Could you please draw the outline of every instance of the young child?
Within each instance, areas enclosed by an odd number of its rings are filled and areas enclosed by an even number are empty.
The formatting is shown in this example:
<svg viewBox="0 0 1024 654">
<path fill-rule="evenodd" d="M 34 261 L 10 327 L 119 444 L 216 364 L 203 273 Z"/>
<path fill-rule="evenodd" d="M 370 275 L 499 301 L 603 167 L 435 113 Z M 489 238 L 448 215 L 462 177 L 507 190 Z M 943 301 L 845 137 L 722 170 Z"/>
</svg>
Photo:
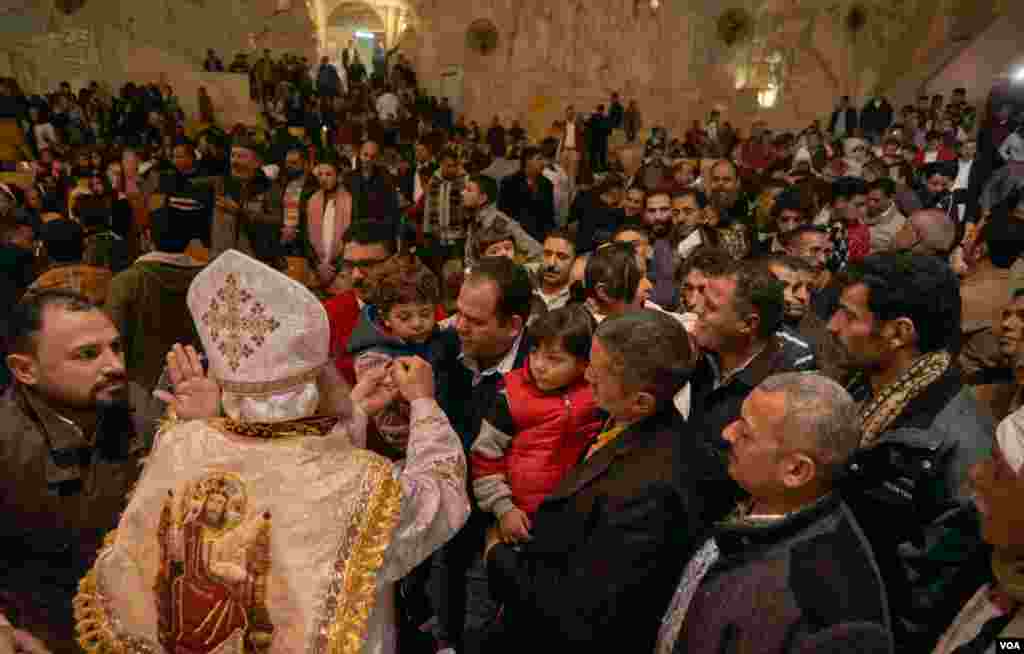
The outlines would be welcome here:
<svg viewBox="0 0 1024 654">
<path fill-rule="evenodd" d="M 532 515 L 591 444 L 602 424 L 590 385 L 585 380 L 594 325 L 588 312 L 579 305 L 569 305 L 542 316 L 531 326 L 530 333 L 536 344 L 524 367 L 505 375 L 505 387 L 489 417 L 485 420 L 470 453 L 474 493 L 481 508 L 496 515 L 503 539 L 515 542 L 529 540 Z"/>
<path fill-rule="evenodd" d="M 357 325 L 350 338 L 348 350 L 353 356 L 355 373 L 357 381 L 369 370 L 388 365 L 395 357 L 419 356 L 434 365 L 438 403 L 447 413 L 448 367 L 457 355 L 457 338 L 453 332 L 440 330 L 437 325 L 436 307 L 440 299 L 439 283 L 435 275 L 416 260 L 401 260 L 397 258 L 391 263 L 392 269 L 383 276 L 371 294 L 371 301 L 363 308 Z M 374 418 L 374 424 L 388 451 L 382 453 L 396 459 L 403 458 L 409 435 L 410 406 L 407 402 L 397 400 Z"/>
</svg>

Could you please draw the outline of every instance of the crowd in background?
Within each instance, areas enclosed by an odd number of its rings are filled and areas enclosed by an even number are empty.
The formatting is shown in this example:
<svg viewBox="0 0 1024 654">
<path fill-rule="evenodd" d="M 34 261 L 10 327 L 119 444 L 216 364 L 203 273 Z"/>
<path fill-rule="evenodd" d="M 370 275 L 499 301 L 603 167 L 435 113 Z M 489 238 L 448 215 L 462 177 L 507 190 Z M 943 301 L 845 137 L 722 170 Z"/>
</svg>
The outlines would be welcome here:
<svg viewBox="0 0 1024 654">
<path fill-rule="evenodd" d="M 255 63 L 240 54 L 227 71 L 248 74 L 262 125 L 220 125 L 211 99 L 201 90 L 196 115 L 187 116 L 170 85 L 126 85 L 115 94 L 94 83 L 76 92 L 66 82 L 50 95 L 24 95 L 12 79 L 0 80 L 0 270 L 0 312 L 7 318 L 55 289 L 74 292 L 105 308 L 119 333 L 125 377 L 148 392 L 167 387 L 166 354 L 175 343 L 199 344 L 184 294 L 204 265 L 229 249 L 239 250 L 301 281 L 319 295 L 330 318 L 332 357 L 339 373 L 353 386 L 374 356 L 419 355 L 433 364 L 440 405 L 463 442 L 473 515 L 454 538 L 404 580 L 399 614 L 404 651 L 493 652 L 604 646 L 647 652 L 989 652 L 1000 634 L 1024 637 L 1018 510 L 1024 438 L 1020 367 L 1024 333 L 1024 292 L 1018 287 L 1024 242 L 1024 107 L 994 95 L 985 107 L 970 106 L 963 88 L 896 109 L 884 98 L 840 99 L 834 112 L 799 131 L 778 131 L 756 121 L 746 135 L 716 110 L 680 135 L 643 123 L 640 106 L 615 94 L 588 114 L 572 106 L 542 134 L 529 134 L 518 120 L 465 116 L 419 88 L 416 74 L 402 55 L 375 57 L 371 75 L 354 52 L 341 66 L 266 51 Z M 25 327 L 11 318 L 3 380 L 9 423 L 25 413 L 17 395 L 34 379 L 23 361 Z M 408 445 L 408 406 L 376 420 L 370 447 L 400 462 Z M 14 624 L 39 626 L 37 607 L 0 602 Z M 5 425 L 0 457 L 7 457 L 18 431 Z M 218 73 L 224 66 L 211 49 L 203 68 Z M 17 517 L 0 490 L 0 508 Z"/>
</svg>

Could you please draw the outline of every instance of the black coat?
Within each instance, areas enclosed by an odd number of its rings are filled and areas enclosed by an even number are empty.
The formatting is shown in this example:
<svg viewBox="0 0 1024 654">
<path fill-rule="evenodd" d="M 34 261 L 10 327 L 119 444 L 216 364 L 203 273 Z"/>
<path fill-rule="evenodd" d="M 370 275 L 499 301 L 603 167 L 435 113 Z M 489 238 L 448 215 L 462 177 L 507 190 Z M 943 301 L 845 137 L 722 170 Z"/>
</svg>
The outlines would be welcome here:
<svg viewBox="0 0 1024 654">
<path fill-rule="evenodd" d="M 530 190 L 525 172 L 520 171 L 502 181 L 498 203 L 499 209 L 512 219 L 517 220 L 530 235 L 539 242 L 543 241 L 544 237 L 555 225 L 555 208 L 552 182 L 542 175 L 537 178 L 537 189 L 535 193 Z"/>
<path fill-rule="evenodd" d="M 863 654 L 888 654 L 893 650 L 884 586 L 868 544 L 851 512 L 836 496 L 829 496 L 775 524 L 729 524 L 714 533 L 721 555 L 702 580 L 688 609 L 673 652 L 677 654 L 710 654 L 727 651 L 755 654 L 793 654 L 799 652 L 857 652 Z"/>
<path fill-rule="evenodd" d="M 352 221 L 368 220 L 397 223 L 399 216 L 399 206 L 396 185 L 390 174 L 378 168 L 369 179 L 365 178 L 360 170 L 356 170 L 349 176 L 347 185 L 352 197 Z"/>
<path fill-rule="evenodd" d="M 851 135 L 858 126 L 858 111 L 851 107 L 846 109 L 846 116 L 845 131 L 847 135 Z M 832 112 L 828 129 L 829 133 L 834 133 L 838 117 L 839 111 L 838 109 Z"/>
<path fill-rule="evenodd" d="M 660 413 L 633 425 L 590 458 L 576 465 L 542 504 L 533 518 L 532 540 L 518 549 L 498 544 L 488 555 L 488 577 L 492 595 L 505 606 L 503 633 L 496 639 L 492 651 L 523 652 L 531 649 L 549 652 L 605 651 L 614 652 L 652 652 L 660 622 L 686 562 L 704 540 L 712 523 L 725 515 L 731 508 L 719 486 L 728 481 L 723 460 L 695 437 L 695 432 L 671 406 Z"/>
<path fill-rule="evenodd" d="M 894 112 L 892 106 L 883 98 L 880 105 L 876 107 L 874 99 L 871 99 L 864 107 L 861 112 L 860 121 L 860 126 L 865 133 L 869 133 L 881 134 L 892 124 Z"/>
</svg>

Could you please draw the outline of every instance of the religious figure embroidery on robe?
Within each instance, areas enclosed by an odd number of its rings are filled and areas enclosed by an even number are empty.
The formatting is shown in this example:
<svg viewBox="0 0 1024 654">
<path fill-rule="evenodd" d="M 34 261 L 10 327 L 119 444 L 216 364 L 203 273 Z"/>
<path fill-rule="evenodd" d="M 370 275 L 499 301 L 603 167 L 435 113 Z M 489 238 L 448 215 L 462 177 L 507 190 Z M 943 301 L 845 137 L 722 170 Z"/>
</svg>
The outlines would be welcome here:
<svg viewBox="0 0 1024 654">
<path fill-rule="evenodd" d="M 270 547 L 271 515 L 267 512 L 250 512 L 244 482 L 231 474 L 212 473 L 185 485 L 177 495 L 170 491 L 163 507 L 157 535 L 161 558 L 155 585 L 160 641 L 169 654 L 257 654 L 268 651 L 273 638 L 274 628 L 266 605 L 267 583 L 271 568 Z"/>
</svg>

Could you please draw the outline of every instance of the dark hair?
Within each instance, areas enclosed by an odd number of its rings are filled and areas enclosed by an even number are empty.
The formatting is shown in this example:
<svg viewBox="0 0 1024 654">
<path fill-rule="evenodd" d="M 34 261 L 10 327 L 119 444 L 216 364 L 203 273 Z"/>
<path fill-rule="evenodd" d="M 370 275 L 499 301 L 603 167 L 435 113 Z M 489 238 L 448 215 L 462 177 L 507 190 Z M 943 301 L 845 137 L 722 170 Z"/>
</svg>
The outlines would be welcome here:
<svg viewBox="0 0 1024 654">
<path fill-rule="evenodd" d="M 73 220 L 61 218 L 45 223 L 41 230 L 41 239 L 44 243 L 50 259 L 57 263 L 64 264 L 80 262 L 83 257 L 85 234 L 81 225 Z"/>
<path fill-rule="evenodd" d="M 647 226 L 638 220 L 632 220 L 620 225 L 613 233 L 609 241 L 615 244 L 617 238 L 623 234 L 629 232 L 635 233 L 643 235 L 648 242 L 652 241 L 650 230 Z"/>
<path fill-rule="evenodd" d="M 558 140 L 552 137 L 548 137 L 543 140 L 540 145 L 540 150 L 545 158 L 552 158 L 556 156 L 558 145 Z"/>
<path fill-rule="evenodd" d="M 477 237 L 477 256 L 481 258 L 485 256 L 486 250 L 495 244 L 507 241 L 512 241 L 515 247 L 515 238 L 508 220 L 498 217 L 489 225 L 480 231 Z"/>
<path fill-rule="evenodd" d="M 799 190 L 795 187 L 788 187 L 777 196 L 773 204 L 771 213 L 773 217 L 778 217 L 784 209 L 799 212 L 804 219 L 809 221 L 811 218 Z"/>
<path fill-rule="evenodd" d="M 59 306 L 67 311 L 82 312 L 101 310 L 98 306 L 82 295 L 63 289 L 49 289 L 38 291 L 30 291 L 11 310 L 7 323 L 6 343 L 8 352 L 19 354 L 31 354 L 35 352 L 36 346 L 35 338 L 42 329 L 44 311 L 49 306 Z"/>
<path fill-rule="evenodd" d="M 706 195 L 698 189 L 692 188 L 681 190 L 671 194 L 671 200 L 681 199 L 686 197 L 693 196 L 699 209 L 705 209 L 708 203 Z"/>
<path fill-rule="evenodd" d="M 482 260 L 472 268 L 465 283 L 488 281 L 494 283 L 498 290 L 496 313 L 499 323 L 505 324 L 514 316 L 520 317 L 525 325 L 531 313 L 533 294 L 533 286 L 528 272 L 523 266 L 505 257 L 489 257 Z"/>
<path fill-rule="evenodd" d="M 759 318 L 758 337 L 763 339 L 769 337 L 777 331 L 781 324 L 784 316 L 784 286 L 766 270 L 749 262 L 735 261 L 726 271 L 702 271 L 708 278 L 735 278 L 736 284 L 732 305 L 738 316 L 743 319 L 756 312 Z"/>
<path fill-rule="evenodd" d="M 361 245 L 382 245 L 391 256 L 397 252 L 397 244 L 393 226 L 385 222 L 366 220 L 354 222 L 346 231 L 343 238 L 344 243 L 355 243 Z"/>
<path fill-rule="evenodd" d="M 185 252 L 193 235 L 192 231 L 187 226 L 190 217 L 183 220 L 182 213 L 188 214 L 193 212 L 179 212 L 167 206 L 151 213 L 151 233 L 155 249 L 159 251 L 179 254 Z"/>
<path fill-rule="evenodd" d="M 688 335 L 680 322 L 665 312 L 654 310 L 641 310 L 606 319 L 598 328 L 595 335 L 611 357 L 614 367 L 625 384 L 653 394 L 659 408 L 667 405 L 692 374 L 694 359 Z"/>
<path fill-rule="evenodd" d="M 565 241 L 571 245 L 575 257 L 576 251 L 576 245 L 572 235 L 566 228 L 557 228 L 547 233 L 544 239 L 544 241 L 551 239 L 557 239 Z M 540 244 L 543 246 L 543 240 Z"/>
<path fill-rule="evenodd" d="M 75 212 L 84 228 L 91 231 L 100 228 L 110 226 L 112 214 L 111 208 L 107 201 L 103 196 L 81 195 L 75 201 Z"/>
<path fill-rule="evenodd" d="M 999 268 L 1010 269 L 1024 251 L 1024 222 L 1012 218 L 1005 209 L 998 213 L 994 212 L 981 231 L 980 236 L 981 242 L 985 243 L 988 255 L 994 265 Z"/>
<path fill-rule="evenodd" d="M 851 177 L 842 177 L 833 182 L 832 187 L 832 194 L 833 202 L 840 199 L 844 199 L 848 200 L 855 196 L 867 194 L 867 185 L 863 179 Z"/>
<path fill-rule="evenodd" d="M 475 174 L 469 177 L 468 181 L 477 185 L 482 193 L 488 197 L 490 203 L 497 201 L 498 195 L 498 186 L 496 181 L 491 177 L 485 175 Z"/>
<path fill-rule="evenodd" d="M 453 160 L 457 163 L 459 162 L 460 158 L 457 152 L 450 148 L 444 148 L 440 153 L 438 157 L 438 163 L 447 159 Z"/>
<path fill-rule="evenodd" d="M 956 275 L 944 261 L 936 257 L 884 253 L 869 256 L 858 264 L 851 266 L 846 276 L 846 285 L 863 284 L 869 290 L 868 307 L 878 320 L 886 321 L 904 317 L 912 321 L 918 336 L 918 351 L 925 353 L 946 349 L 955 351 L 961 331 L 961 306 L 960 287 Z"/>
<path fill-rule="evenodd" d="M 683 283 L 690 272 L 696 270 L 714 276 L 720 276 L 730 269 L 734 260 L 727 251 L 705 245 L 697 248 L 686 258 L 679 261 L 675 271 L 675 280 L 677 284 Z"/>
<path fill-rule="evenodd" d="M 782 267 L 800 273 L 811 273 L 815 272 L 814 267 L 803 258 L 779 253 L 773 253 L 757 259 L 754 263 L 770 274 L 772 266 Z"/>
<path fill-rule="evenodd" d="M 887 177 L 882 177 L 869 184 L 867 188 L 869 193 L 875 190 L 881 190 L 888 197 L 892 197 L 895 193 L 895 182 L 891 179 Z"/>
<path fill-rule="evenodd" d="M 803 224 L 783 236 L 783 245 L 787 247 L 805 234 L 818 234 L 828 237 L 829 233 L 825 227 L 812 224 Z"/>
<path fill-rule="evenodd" d="M 636 256 L 636 249 L 632 243 L 611 243 L 598 248 L 588 259 L 584 276 L 585 286 L 590 294 L 595 294 L 599 285 L 603 285 L 606 294 L 613 300 L 629 302 L 635 297 L 641 280 L 641 273 Z"/>
<path fill-rule="evenodd" d="M 530 326 L 530 336 L 532 341 L 538 345 L 551 340 L 558 340 L 564 350 L 574 357 L 585 360 L 589 359 L 592 339 L 595 328 L 593 317 L 583 306 L 576 304 L 566 306 L 553 310 L 536 319 Z"/>
<path fill-rule="evenodd" d="M 520 160 L 521 170 L 525 172 L 527 162 L 532 159 L 542 154 L 540 148 L 533 146 L 527 146 L 522 149 Z"/>
<path fill-rule="evenodd" d="M 384 276 L 374 288 L 372 304 L 377 308 L 382 319 L 387 317 L 390 310 L 396 305 L 416 303 L 434 306 L 440 302 L 440 286 L 437 276 L 423 265 L 417 262 L 412 265 L 399 264 L 398 269 Z"/>
</svg>

